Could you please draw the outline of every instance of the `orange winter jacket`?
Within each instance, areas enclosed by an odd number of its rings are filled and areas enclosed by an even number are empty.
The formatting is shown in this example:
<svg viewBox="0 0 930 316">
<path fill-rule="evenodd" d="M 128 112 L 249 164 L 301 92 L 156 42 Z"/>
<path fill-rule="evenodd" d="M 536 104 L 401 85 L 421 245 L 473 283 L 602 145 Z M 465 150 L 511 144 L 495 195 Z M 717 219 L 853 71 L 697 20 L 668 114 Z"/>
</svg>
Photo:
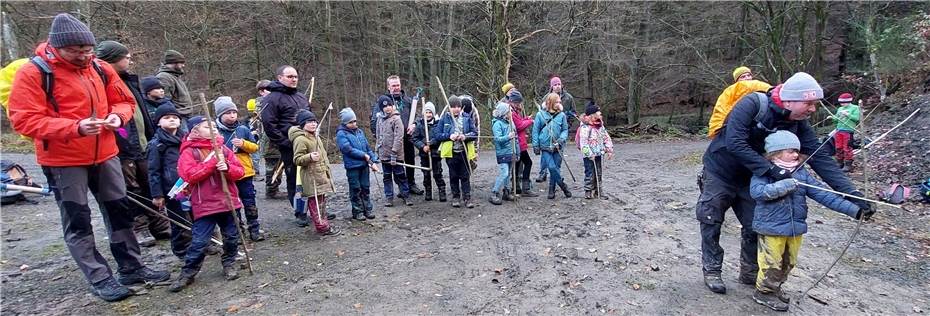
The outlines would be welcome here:
<svg viewBox="0 0 930 316">
<path fill-rule="evenodd" d="M 124 125 L 133 120 L 133 115 L 136 104 L 132 94 L 111 65 L 99 59 L 93 59 L 105 73 L 109 83 L 104 87 L 104 82 L 92 65 L 80 67 L 63 60 L 58 54 L 57 50 L 46 43 L 42 43 L 35 49 L 35 55 L 42 57 L 52 69 L 54 80 L 53 95 L 59 106 L 57 113 L 47 99 L 43 86 L 43 75 L 41 70 L 31 62 L 24 65 L 16 74 L 10 94 L 9 107 L 9 115 L 13 128 L 18 132 L 34 139 L 37 162 L 41 165 L 57 167 L 89 165 L 105 161 L 118 154 L 114 131 L 104 128 L 100 134 L 92 136 L 81 136 L 78 129 L 78 121 L 91 117 L 92 113 L 99 119 L 104 119 L 110 114 L 116 114 Z"/>
<path fill-rule="evenodd" d="M 728 115 L 738 101 L 744 96 L 753 92 L 766 92 L 771 86 L 767 83 L 757 80 L 745 80 L 734 83 L 725 89 L 718 98 L 709 121 L 708 132 L 708 137 L 713 139 L 722 127 Z"/>
</svg>

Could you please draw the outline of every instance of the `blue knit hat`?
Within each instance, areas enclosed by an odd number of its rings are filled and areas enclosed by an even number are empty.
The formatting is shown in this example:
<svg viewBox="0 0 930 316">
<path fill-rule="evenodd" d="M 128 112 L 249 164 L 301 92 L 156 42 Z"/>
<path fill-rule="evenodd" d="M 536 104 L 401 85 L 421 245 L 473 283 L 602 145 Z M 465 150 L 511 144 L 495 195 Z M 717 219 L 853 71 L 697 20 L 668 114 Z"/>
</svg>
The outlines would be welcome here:
<svg viewBox="0 0 930 316">
<path fill-rule="evenodd" d="M 160 105 L 159 105 L 155 112 L 155 120 L 156 124 L 164 116 L 169 115 L 173 115 L 179 117 L 181 116 L 172 102 L 168 101 Z"/>
<path fill-rule="evenodd" d="M 377 99 L 378 109 L 383 112 L 383 108 L 384 108 L 389 105 L 394 106 L 394 99 L 386 95 L 382 95 Z"/>
<path fill-rule="evenodd" d="M 788 131 L 780 130 L 765 137 L 765 144 L 764 148 L 767 154 L 786 149 L 793 149 L 800 150 L 801 146 L 798 137 L 794 134 Z"/>
<path fill-rule="evenodd" d="M 189 131 L 193 130 L 196 126 L 207 121 L 205 117 L 201 116 L 197 115 L 199 116 L 195 116 L 188 119 L 187 124 L 188 131 Z"/>
<path fill-rule="evenodd" d="M 96 45 L 96 41 L 94 35 L 86 25 L 70 14 L 62 13 L 55 16 L 52 22 L 49 34 L 49 44 L 55 48 L 59 48 L 71 46 Z"/>
</svg>

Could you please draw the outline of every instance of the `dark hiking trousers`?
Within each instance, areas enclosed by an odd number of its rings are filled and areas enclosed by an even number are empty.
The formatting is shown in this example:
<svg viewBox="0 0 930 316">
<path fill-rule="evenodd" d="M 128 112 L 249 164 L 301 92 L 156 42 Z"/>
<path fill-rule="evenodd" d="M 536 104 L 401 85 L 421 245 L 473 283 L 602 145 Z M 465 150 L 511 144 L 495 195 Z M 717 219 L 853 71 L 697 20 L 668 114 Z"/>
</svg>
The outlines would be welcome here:
<svg viewBox="0 0 930 316">
<path fill-rule="evenodd" d="M 416 164 L 415 160 L 416 154 L 415 146 L 413 143 L 410 135 L 406 133 L 406 128 L 405 133 L 403 139 L 404 145 L 404 162 L 412 165 Z M 404 167 L 405 171 L 405 179 L 407 184 L 409 188 L 415 188 L 415 172 L 414 168 L 410 167 Z"/>
<path fill-rule="evenodd" d="M 280 176 L 276 181 L 273 181 L 273 176 L 276 170 L 280 158 L 276 157 L 265 157 L 265 171 L 266 197 L 274 195 L 278 193 L 280 184 L 281 184 L 281 179 L 285 175 Z"/>
<path fill-rule="evenodd" d="M 126 186 L 126 190 L 145 198 L 136 198 L 141 202 L 148 204 L 151 199 L 148 177 L 148 162 L 144 159 L 139 160 L 121 160 L 120 162 Z M 144 210 L 141 206 L 130 204 L 136 215 L 134 227 L 135 231 L 141 233 L 147 229 L 151 235 L 160 238 L 169 235 L 170 230 L 168 221 L 163 218 Z M 150 208 L 154 209 L 154 205 L 149 205 Z"/>
<path fill-rule="evenodd" d="M 112 272 L 107 262 L 95 247 L 95 240 L 91 223 L 91 210 L 88 205 L 87 194 L 89 190 L 104 207 L 100 209 L 109 237 L 110 250 L 116 262 L 120 273 L 131 273 L 143 266 L 138 243 L 133 232 L 133 227 L 135 214 L 127 199 L 121 166 L 119 159 L 114 157 L 98 165 L 66 167 L 42 167 L 44 174 L 57 202 L 60 212 L 65 243 L 70 253 L 87 280 L 91 284 L 99 282 L 112 276 Z"/>
<path fill-rule="evenodd" d="M 370 197 L 370 174 L 367 166 L 363 166 L 359 167 L 346 169 L 346 173 L 353 216 L 364 212 L 365 211 L 371 211 L 373 207 Z"/>
<path fill-rule="evenodd" d="M 758 272 L 757 252 L 758 238 L 752 227 L 755 202 L 749 194 L 748 182 L 742 186 L 736 186 L 721 180 L 705 170 L 703 180 L 703 189 L 696 207 L 696 217 L 700 224 L 702 243 L 702 269 L 705 275 L 721 275 L 724 251 L 719 243 L 721 231 L 726 210 L 732 208 L 741 225 L 741 236 L 740 273 L 745 274 Z"/>
<path fill-rule="evenodd" d="M 466 165 L 465 152 L 454 152 L 451 158 L 445 158 L 450 171 L 450 185 L 453 198 L 462 198 L 468 201 L 471 197 L 470 175 Z"/>
<path fill-rule="evenodd" d="M 520 159 L 516 163 L 516 172 L 518 179 L 517 183 L 524 183 L 527 187 L 523 189 L 529 190 L 530 182 L 530 178 L 532 166 L 532 160 L 528 152 L 524 150 L 520 152 Z"/>
<path fill-rule="evenodd" d="M 278 148 L 281 155 L 281 162 L 283 162 L 284 168 L 284 173 L 286 184 L 288 203 L 293 203 L 296 192 L 296 166 L 294 162 L 293 152 L 293 148 L 286 146 L 279 146 Z M 295 217 L 304 213 L 306 211 L 293 209 Z"/>
<path fill-rule="evenodd" d="M 433 157 L 426 155 L 420 155 L 421 167 L 432 168 L 431 170 L 422 170 L 424 190 L 427 192 L 432 192 L 432 182 L 435 181 L 439 190 L 444 192 L 446 184 L 443 178 L 442 159 L 439 157 Z M 432 179 L 430 176 L 432 173 Z"/>
<path fill-rule="evenodd" d="M 233 266 L 237 254 L 239 237 L 238 232 L 232 212 L 222 212 L 201 217 L 195 220 L 192 229 L 192 233 L 193 239 L 186 253 L 185 262 L 180 273 L 185 276 L 195 276 L 200 270 L 205 257 L 207 247 L 212 243 L 211 238 L 213 237 L 215 228 L 219 226 L 222 235 L 223 249 L 223 253 L 221 257 L 222 267 L 229 267 Z"/>
<path fill-rule="evenodd" d="M 192 238 L 190 230 L 181 227 L 171 222 L 171 238 L 170 242 L 171 246 L 171 250 L 174 255 L 183 260 L 185 256 L 187 249 L 190 245 Z M 190 213 L 182 210 L 181 202 L 171 198 L 166 198 L 165 207 L 167 209 L 168 217 L 177 222 L 181 223 L 190 228 L 193 224 L 190 215 Z"/>
</svg>

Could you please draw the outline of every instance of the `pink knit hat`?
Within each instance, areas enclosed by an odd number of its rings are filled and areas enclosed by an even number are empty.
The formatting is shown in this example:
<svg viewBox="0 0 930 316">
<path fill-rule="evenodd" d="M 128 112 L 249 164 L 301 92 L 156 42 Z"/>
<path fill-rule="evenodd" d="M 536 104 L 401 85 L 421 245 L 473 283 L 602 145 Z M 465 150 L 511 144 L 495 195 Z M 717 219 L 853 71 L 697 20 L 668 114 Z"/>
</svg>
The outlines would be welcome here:
<svg viewBox="0 0 930 316">
<path fill-rule="evenodd" d="M 550 83 L 550 88 L 557 84 L 561 84 L 561 79 L 557 76 L 553 76 L 550 80 L 549 85 Z"/>
</svg>

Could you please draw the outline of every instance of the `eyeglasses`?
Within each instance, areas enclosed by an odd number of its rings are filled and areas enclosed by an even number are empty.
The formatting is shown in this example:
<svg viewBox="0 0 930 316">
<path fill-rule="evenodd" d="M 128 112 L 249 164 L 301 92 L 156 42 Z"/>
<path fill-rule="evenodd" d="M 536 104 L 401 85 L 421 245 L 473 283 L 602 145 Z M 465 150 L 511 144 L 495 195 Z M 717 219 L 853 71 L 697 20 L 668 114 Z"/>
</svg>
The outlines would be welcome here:
<svg viewBox="0 0 930 316">
<path fill-rule="evenodd" d="M 295 79 L 299 77 L 298 75 L 286 75 L 283 77 L 291 79 Z"/>
</svg>

